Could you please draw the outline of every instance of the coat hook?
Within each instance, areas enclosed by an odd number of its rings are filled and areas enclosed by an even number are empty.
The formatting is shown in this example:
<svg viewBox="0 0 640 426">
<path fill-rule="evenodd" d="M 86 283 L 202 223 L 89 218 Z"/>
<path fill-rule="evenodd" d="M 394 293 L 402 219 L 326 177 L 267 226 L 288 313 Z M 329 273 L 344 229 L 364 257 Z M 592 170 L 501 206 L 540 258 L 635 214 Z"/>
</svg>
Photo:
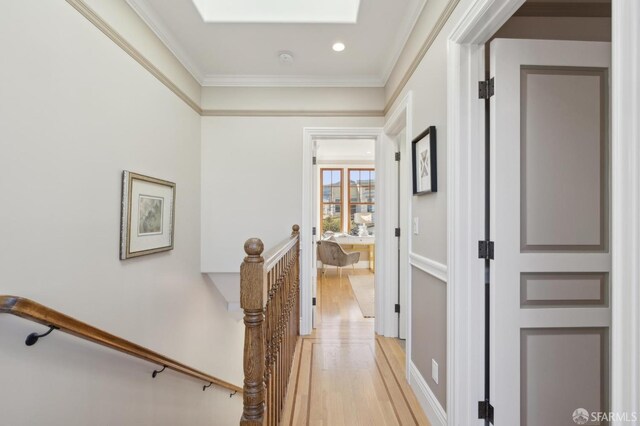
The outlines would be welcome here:
<svg viewBox="0 0 640 426">
<path fill-rule="evenodd" d="M 203 386 L 203 391 L 204 391 L 208 388 L 212 386 L 212 382 L 210 382 L 209 385 L 207 385 Z"/>
<path fill-rule="evenodd" d="M 232 398 L 236 393 L 237 395 L 237 390 L 235 391 L 234 392 L 230 394 L 230 398 Z"/>
<path fill-rule="evenodd" d="M 36 344 L 40 338 L 45 337 L 50 334 L 53 330 L 57 329 L 58 328 L 54 326 L 50 326 L 49 330 L 43 334 L 39 334 L 34 332 L 27 336 L 25 343 L 28 346 L 32 346 Z"/>
<path fill-rule="evenodd" d="M 161 370 L 154 370 L 152 374 L 153 379 L 154 378 L 160 373 L 164 371 L 166 367 L 164 364 Z"/>
</svg>

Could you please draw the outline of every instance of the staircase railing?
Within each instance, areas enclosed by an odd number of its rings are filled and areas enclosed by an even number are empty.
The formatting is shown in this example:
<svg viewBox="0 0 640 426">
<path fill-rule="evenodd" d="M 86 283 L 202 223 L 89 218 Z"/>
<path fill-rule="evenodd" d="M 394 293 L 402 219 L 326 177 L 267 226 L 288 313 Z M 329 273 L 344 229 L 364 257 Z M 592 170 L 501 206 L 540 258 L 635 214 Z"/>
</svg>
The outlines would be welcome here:
<svg viewBox="0 0 640 426">
<path fill-rule="evenodd" d="M 168 369 L 196 379 L 208 384 L 203 390 L 212 385 L 228 389 L 234 393 L 243 391 L 240 387 L 203 372 L 139 345 L 82 322 L 76 319 L 26 298 L 4 295 L 0 295 L 0 314 L 11 314 L 49 327 L 48 331 L 41 334 L 33 333 L 26 337 L 25 345 L 32 346 L 40 339 L 48 335 L 55 330 L 73 335 L 77 337 L 149 362 L 161 366 L 161 369 L 154 370 L 151 377 L 156 378 L 158 373 Z"/>
<path fill-rule="evenodd" d="M 244 311 L 245 335 L 244 358 L 244 408 L 240 424 L 245 426 L 268 425 L 277 425 L 280 420 L 299 333 L 299 298 L 300 268 L 299 253 L 300 249 L 299 226 L 294 225 L 291 237 L 263 255 L 264 245 L 260 239 L 254 238 L 247 240 L 244 246 L 246 256 L 241 266 L 241 306 Z"/>
</svg>

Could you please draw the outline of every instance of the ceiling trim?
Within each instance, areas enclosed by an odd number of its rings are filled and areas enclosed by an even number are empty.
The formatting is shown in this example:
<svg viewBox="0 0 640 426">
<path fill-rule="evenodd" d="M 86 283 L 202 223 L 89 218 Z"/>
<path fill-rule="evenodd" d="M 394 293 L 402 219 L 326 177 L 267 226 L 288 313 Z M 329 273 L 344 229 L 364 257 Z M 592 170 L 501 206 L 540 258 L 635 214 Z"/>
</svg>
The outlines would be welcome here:
<svg viewBox="0 0 640 426">
<path fill-rule="evenodd" d="M 554 2 L 537 2 L 533 3 L 525 3 L 515 12 L 514 16 L 523 17 L 612 17 L 611 3 L 602 3 L 584 2 L 574 3 L 564 2 L 560 3 Z"/>
<path fill-rule="evenodd" d="M 401 25 L 404 30 L 404 36 L 397 39 L 392 51 L 396 52 L 388 57 L 387 63 L 383 69 L 382 78 L 381 78 L 384 83 L 383 86 L 387 84 L 389 78 L 402 53 L 402 52 L 408 41 L 426 5 L 428 0 L 421 0 L 417 4 L 415 9 L 411 11 L 411 13 L 406 15 Z"/>
<path fill-rule="evenodd" d="M 333 77 L 321 76 L 263 75 L 236 75 L 206 74 L 204 70 L 197 66 L 194 60 L 176 40 L 150 5 L 149 0 L 124 0 L 130 6 L 191 74 L 201 86 L 208 87 L 356 87 L 384 87 L 388 80 L 428 0 L 420 0 L 412 11 L 406 15 L 399 27 L 404 35 L 397 39 L 380 75 L 362 76 L 337 76 Z"/>
<path fill-rule="evenodd" d="M 384 110 L 355 110 L 351 111 L 339 110 L 224 110 L 203 109 L 162 72 L 94 11 L 82 0 L 64 0 L 135 60 L 197 113 L 202 116 L 238 116 L 275 117 L 297 116 L 310 117 L 382 117 L 386 114 L 404 88 L 428 50 L 460 0 L 450 0 L 426 40 L 423 46 L 386 104 Z"/>
<path fill-rule="evenodd" d="M 449 0 L 443 11 L 440 15 L 434 26 L 427 37 L 421 48 L 409 67 L 404 73 L 403 77 L 386 103 L 384 108 L 385 114 L 389 111 L 404 89 L 409 80 L 412 76 L 444 26 L 460 1 L 461 0 Z"/>
<path fill-rule="evenodd" d="M 210 109 L 203 109 L 201 115 L 204 116 L 243 117 L 383 117 L 385 114 L 383 110 L 296 110 L 230 110 L 222 109 L 218 110 Z"/>
<path fill-rule="evenodd" d="M 168 77 L 139 51 L 134 47 L 127 40 L 105 21 L 82 0 L 65 0 L 69 4 L 110 39 L 118 46 L 174 93 L 198 114 L 202 115 L 202 108 L 190 97 L 183 91 Z"/>
<path fill-rule="evenodd" d="M 175 39 L 152 8 L 147 0 L 125 0 L 126 2 L 146 24 L 172 53 L 201 86 L 203 85 L 204 71 L 198 67 L 190 56 Z"/>
<path fill-rule="evenodd" d="M 371 155 L 337 155 L 331 155 L 324 157 L 317 155 L 317 164 L 329 165 L 336 164 L 359 164 L 357 165 L 366 164 L 374 164 L 375 160 L 375 156 Z"/>
<path fill-rule="evenodd" d="M 274 75 L 206 75 L 201 82 L 202 86 L 209 87 L 219 86 L 223 87 L 228 86 L 255 87 L 384 87 L 384 81 L 380 78 L 374 76 L 359 78 L 344 76 L 331 77 L 323 76 L 310 76 Z"/>
<path fill-rule="evenodd" d="M 385 115 L 383 110 L 282 110 L 214 110 L 210 109 L 204 110 L 157 67 L 145 57 L 119 33 L 105 21 L 91 8 L 82 0 L 64 0 L 145 69 L 176 95 L 200 116 L 218 116 L 239 117 L 243 116 L 266 117 L 291 117 L 295 116 L 306 117 L 381 117 Z"/>
</svg>

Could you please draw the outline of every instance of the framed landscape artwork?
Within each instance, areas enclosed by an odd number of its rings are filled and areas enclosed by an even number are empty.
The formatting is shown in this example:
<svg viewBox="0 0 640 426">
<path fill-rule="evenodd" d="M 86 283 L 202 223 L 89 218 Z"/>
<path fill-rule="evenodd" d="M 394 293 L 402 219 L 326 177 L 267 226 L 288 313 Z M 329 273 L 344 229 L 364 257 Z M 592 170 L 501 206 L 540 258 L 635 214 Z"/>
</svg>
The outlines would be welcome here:
<svg viewBox="0 0 640 426">
<path fill-rule="evenodd" d="M 122 187 L 122 202 L 120 252 L 120 259 L 122 260 L 173 249 L 174 233 L 175 183 L 123 170 Z"/>
<path fill-rule="evenodd" d="M 436 126 L 430 126 L 412 141 L 413 182 L 413 195 L 419 195 L 437 192 L 437 162 L 436 139 Z"/>
</svg>

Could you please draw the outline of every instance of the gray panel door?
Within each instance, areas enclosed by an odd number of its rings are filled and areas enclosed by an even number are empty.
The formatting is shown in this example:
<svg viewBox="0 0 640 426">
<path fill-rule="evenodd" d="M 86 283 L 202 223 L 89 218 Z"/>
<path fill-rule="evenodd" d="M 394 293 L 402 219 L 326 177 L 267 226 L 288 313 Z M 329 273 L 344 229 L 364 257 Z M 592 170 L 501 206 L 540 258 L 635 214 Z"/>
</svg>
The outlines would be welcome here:
<svg viewBox="0 0 640 426">
<path fill-rule="evenodd" d="M 611 269 L 609 219 L 609 141 L 608 123 L 610 43 L 495 39 L 491 45 L 491 69 L 495 82 L 495 94 L 491 100 L 491 238 L 495 243 L 495 257 L 491 270 L 491 384 L 495 426 L 514 426 L 607 424 L 593 419 L 591 413 L 609 411 L 609 329 L 610 325 L 609 280 Z M 586 423 L 581 423 L 584 412 L 588 413 Z"/>
</svg>

